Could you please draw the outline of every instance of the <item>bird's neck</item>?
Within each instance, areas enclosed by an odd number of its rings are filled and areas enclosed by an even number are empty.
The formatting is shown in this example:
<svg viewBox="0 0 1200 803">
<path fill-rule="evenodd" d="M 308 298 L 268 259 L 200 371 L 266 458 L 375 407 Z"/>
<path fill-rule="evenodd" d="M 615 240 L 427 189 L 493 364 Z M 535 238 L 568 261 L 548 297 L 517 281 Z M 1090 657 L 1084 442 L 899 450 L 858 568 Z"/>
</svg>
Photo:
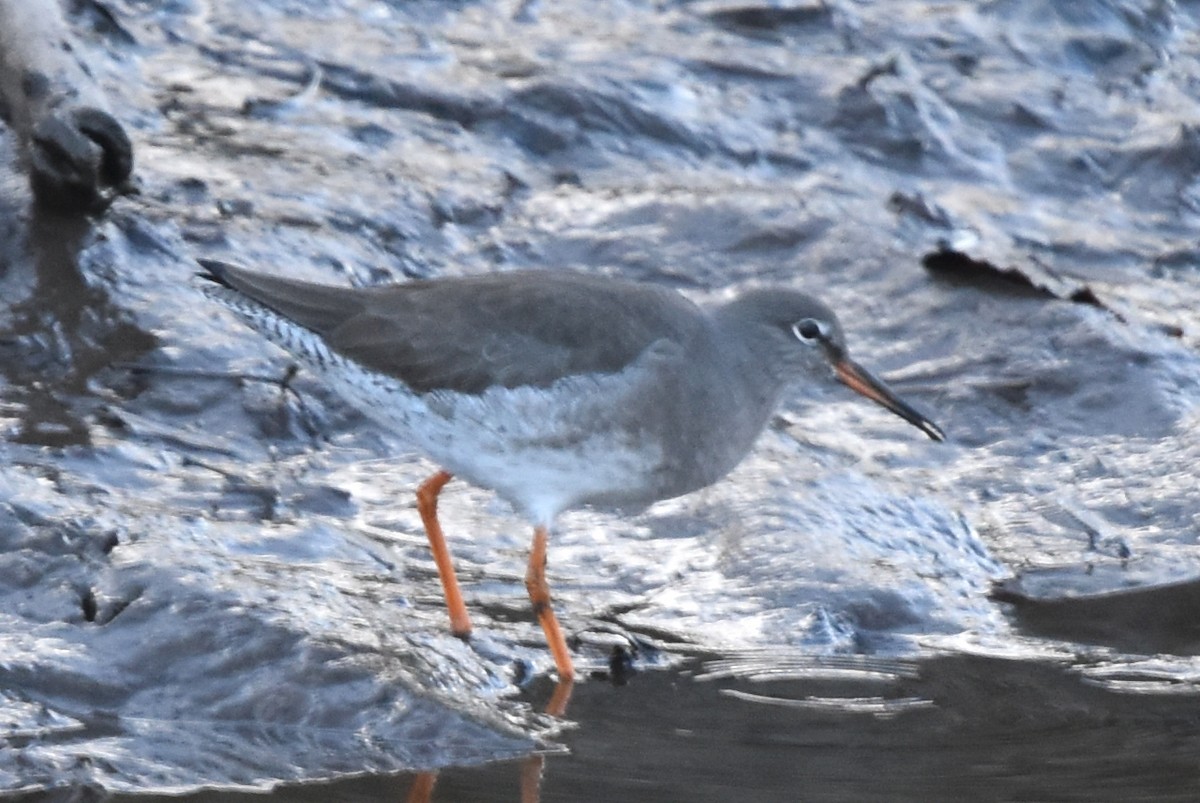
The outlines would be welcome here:
<svg viewBox="0 0 1200 803">
<path fill-rule="evenodd" d="M 718 479 L 733 468 L 750 450 L 778 404 L 785 385 L 746 350 L 733 344 L 713 341 L 710 345 L 714 359 L 697 362 L 695 371 L 689 373 L 688 387 L 683 388 L 693 414 L 677 423 L 681 431 L 680 443 L 688 445 L 675 459 L 692 464 L 688 473 L 706 485 Z M 718 422 L 719 432 L 712 432 L 713 421 Z"/>
</svg>

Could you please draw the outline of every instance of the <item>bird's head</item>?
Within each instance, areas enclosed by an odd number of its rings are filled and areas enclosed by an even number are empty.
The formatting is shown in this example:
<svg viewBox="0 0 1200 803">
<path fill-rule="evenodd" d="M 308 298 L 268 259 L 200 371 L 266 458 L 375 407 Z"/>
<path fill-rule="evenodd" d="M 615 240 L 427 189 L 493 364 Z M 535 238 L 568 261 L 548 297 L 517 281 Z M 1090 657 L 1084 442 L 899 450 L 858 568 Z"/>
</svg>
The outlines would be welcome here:
<svg viewBox="0 0 1200 803">
<path fill-rule="evenodd" d="M 834 312 L 818 299 L 788 288 L 759 288 L 743 294 L 726 305 L 722 312 L 743 319 L 751 336 L 760 358 L 770 360 L 773 367 L 772 373 L 786 379 L 832 377 L 844 385 L 887 409 L 920 429 L 934 440 L 945 440 L 945 435 L 938 426 L 902 399 L 881 380 L 850 358 L 842 328 Z"/>
</svg>

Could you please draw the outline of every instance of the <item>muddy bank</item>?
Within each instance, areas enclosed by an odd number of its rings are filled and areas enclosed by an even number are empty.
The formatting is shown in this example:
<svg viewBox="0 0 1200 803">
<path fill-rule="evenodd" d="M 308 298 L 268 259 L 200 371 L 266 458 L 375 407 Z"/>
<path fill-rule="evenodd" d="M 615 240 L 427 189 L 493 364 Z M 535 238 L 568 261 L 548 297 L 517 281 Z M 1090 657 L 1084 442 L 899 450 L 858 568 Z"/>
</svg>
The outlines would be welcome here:
<svg viewBox="0 0 1200 803">
<path fill-rule="evenodd" d="M 1094 736 L 1106 710 L 1120 723 L 1098 756 L 1139 741 L 1137 779 L 1171 775 L 1180 794 L 1192 781 L 1146 734 L 1192 730 L 1195 638 L 1188 622 L 1141 599 L 1187 600 L 1195 579 L 1198 335 L 1196 21 L 1191 3 L 792 4 L 384 3 L 351 0 L 299 10 L 291 3 L 206 1 L 162 6 L 120 1 L 66 20 L 112 113 L 131 133 L 140 193 L 69 225 L 33 206 L 16 128 L 0 135 L 0 544 L 0 702 L 9 749 L 0 754 L 0 788 L 174 792 L 203 786 L 244 787 L 487 763 L 565 741 L 563 801 L 631 734 L 662 720 L 644 702 L 667 685 L 686 689 L 680 710 L 704 708 L 713 742 L 679 758 L 678 790 L 728 748 L 764 770 L 739 782 L 748 799 L 786 755 L 813 755 L 749 679 L 758 671 L 737 656 L 885 658 L 964 685 L 900 716 L 835 701 L 820 716 L 880 729 L 859 753 L 833 736 L 832 761 L 862 763 L 942 716 L 992 747 L 1008 737 L 979 723 L 993 671 L 1012 681 L 1009 701 L 1033 732 L 1057 727 L 1043 703 L 1060 693 L 1072 698 L 1070 732 Z M 708 295 L 768 279 L 807 288 L 839 310 L 856 357 L 935 417 L 950 443 L 918 441 L 906 425 L 847 396 L 793 396 L 748 460 L 723 483 L 627 519 L 586 511 L 565 517 L 550 549 L 550 580 L 580 665 L 602 672 L 615 646 L 636 649 L 632 694 L 587 682 L 567 715 L 581 726 L 566 736 L 540 713 L 549 661 L 523 595 L 526 526 L 482 491 L 451 485 L 441 505 L 479 636 L 467 645 L 449 636 L 411 492 L 433 468 L 366 421 L 202 296 L 191 278 L 199 255 L 322 281 L 355 284 L 522 268 L 608 272 Z M 1085 787 L 1095 763 L 1068 772 L 1001 750 L 1015 793 Z M 733 660 L 733 698 L 680 676 L 697 655 Z M 912 767 L 946 746 L 913 741 Z M 1154 621 L 1106 615 L 1126 602 Z M 653 784 L 666 770 L 619 776 Z"/>
</svg>

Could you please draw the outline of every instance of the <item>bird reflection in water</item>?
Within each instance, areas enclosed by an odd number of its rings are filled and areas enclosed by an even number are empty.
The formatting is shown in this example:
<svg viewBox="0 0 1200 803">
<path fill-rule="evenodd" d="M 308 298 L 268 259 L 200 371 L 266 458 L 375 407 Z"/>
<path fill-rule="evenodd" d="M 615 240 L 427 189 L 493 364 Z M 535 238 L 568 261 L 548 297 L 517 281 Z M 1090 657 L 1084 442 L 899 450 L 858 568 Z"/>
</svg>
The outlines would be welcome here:
<svg viewBox="0 0 1200 803">
<path fill-rule="evenodd" d="M 520 803 L 536 803 L 540 802 L 541 782 L 545 766 L 545 756 L 540 753 L 535 753 L 522 760 L 520 771 Z M 432 803 L 432 797 L 438 774 L 435 770 L 416 774 L 405 803 Z M 569 677 L 559 681 L 545 709 L 546 714 L 557 717 L 565 716 L 575 681 Z"/>
</svg>

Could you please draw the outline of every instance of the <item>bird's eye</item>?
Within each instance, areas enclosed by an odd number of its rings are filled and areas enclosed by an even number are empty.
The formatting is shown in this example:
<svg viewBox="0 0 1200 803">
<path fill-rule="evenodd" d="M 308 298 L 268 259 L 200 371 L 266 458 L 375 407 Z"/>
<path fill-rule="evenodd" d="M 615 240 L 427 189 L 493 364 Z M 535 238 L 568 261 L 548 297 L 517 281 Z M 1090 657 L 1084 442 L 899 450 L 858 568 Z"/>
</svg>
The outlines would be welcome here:
<svg viewBox="0 0 1200 803">
<path fill-rule="evenodd" d="M 808 344 L 812 344 L 825 339 L 827 332 L 826 325 L 816 319 L 806 318 L 792 325 L 791 330 L 795 337 L 802 342 Z"/>
</svg>

